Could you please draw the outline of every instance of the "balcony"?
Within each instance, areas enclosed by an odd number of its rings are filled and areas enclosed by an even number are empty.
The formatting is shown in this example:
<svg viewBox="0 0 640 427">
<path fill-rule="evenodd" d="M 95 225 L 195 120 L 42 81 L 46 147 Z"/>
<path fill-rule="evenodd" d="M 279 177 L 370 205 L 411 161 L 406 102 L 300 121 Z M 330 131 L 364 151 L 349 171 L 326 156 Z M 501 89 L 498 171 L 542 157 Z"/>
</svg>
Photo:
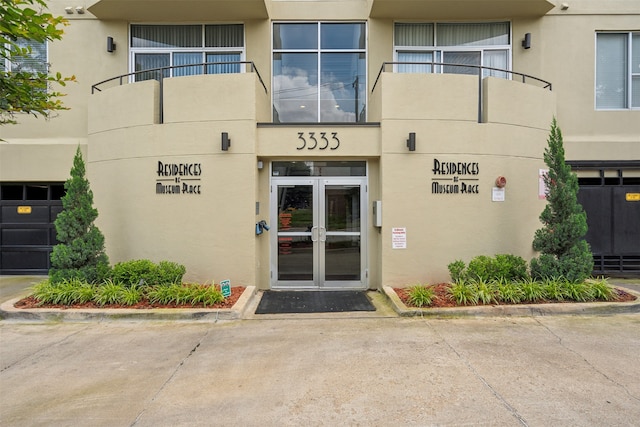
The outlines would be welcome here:
<svg viewBox="0 0 640 427">
<path fill-rule="evenodd" d="M 92 99 L 93 111 L 101 111 L 90 119 L 90 128 L 107 129 L 120 127 L 132 121 L 142 125 L 187 121 L 209 120 L 213 117 L 226 117 L 235 112 L 241 117 L 254 120 L 261 115 L 257 111 L 269 111 L 267 100 L 267 89 L 261 76 L 253 62 L 241 61 L 228 62 L 200 63 L 151 69 L 117 76 L 92 85 L 91 89 L 92 95 L 100 95 L 97 100 Z M 184 75 L 180 78 L 169 78 L 172 74 L 180 70 L 188 70 L 189 75 Z M 224 73 L 206 73 L 217 69 L 237 70 Z M 250 117 L 246 117 L 246 111 L 254 111 Z M 190 92 L 190 96 L 183 95 Z"/>
<path fill-rule="evenodd" d="M 498 122 L 543 128 L 547 128 L 551 119 L 549 113 L 555 111 L 555 99 L 552 93 L 552 84 L 539 78 L 521 73 L 484 66 L 429 62 L 419 63 L 384 62 L 372 87 L 369 104 L 369 121 L 382 121 L 386 119 L 413 120 L 474 121 L 478 123 Z M 468 74 L 441 73 L 443 69 L 454 70 L 458 68 Z M 409 66 L 413 72 L 397 72 L 398 67 Z"/>
</svg>

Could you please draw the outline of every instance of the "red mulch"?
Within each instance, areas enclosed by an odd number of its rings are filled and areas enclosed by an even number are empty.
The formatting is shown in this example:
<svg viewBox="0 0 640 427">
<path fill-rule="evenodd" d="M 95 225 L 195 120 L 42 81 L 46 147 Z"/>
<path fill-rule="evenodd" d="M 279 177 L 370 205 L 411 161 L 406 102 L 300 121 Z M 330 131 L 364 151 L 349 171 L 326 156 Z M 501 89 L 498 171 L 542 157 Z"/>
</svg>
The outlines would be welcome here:
<svg viewBox="0 0 640 427">
<path fill-rule="evenodd" d="M 128 306 L 116 304 L 101 306 L 93 302 L 89 302 L 84 304 L 65 305 L 55 304 L 41 304 L 34 296 L 29 296 L 20 300 L 13 305 L 17 308 L 26 309 L 43 308 L 78 309 L 120 309 L 124 308 L 131 309 L 177 308 L 196 308 L 219 309 L 229 309 L 235 304 L 245 290 L 245 286 L 231 287 L 231 296 L 226 298 L 223 302 L 213 305 L 196 304 L 163 304 L 151 303 L 147 300 L 142 300 L 137 304 Z"/>
<path fill-rule="evenodd" d="M 458 306 L 450 296 L 448 292 L 450 285 L 449 283 L 439 283 L 441 284 L 431 285 L 435 292 L 435 296 L 431 305 L 421 308 L 433 308 L 454 307 Z M 394 290 L 401 300 L 408 307 L 414 307 L 409 300 L 409 294 L 410 288 L 394 288 Z M 627 302 L 636 300 L 635 296 L 618 288 L 615 288 L 617 295 L 615 302 Z M 545 301 L 547 300 L 538 302 L 540 303 L 571 302 L 569 301 Z M 510 305 L 506 303 L 500 303 L 500 305 Z M 524 302 L 520 304 L 527 304 Z M 478 305 L 483 305 L 479 303 Z"/>
</svg>

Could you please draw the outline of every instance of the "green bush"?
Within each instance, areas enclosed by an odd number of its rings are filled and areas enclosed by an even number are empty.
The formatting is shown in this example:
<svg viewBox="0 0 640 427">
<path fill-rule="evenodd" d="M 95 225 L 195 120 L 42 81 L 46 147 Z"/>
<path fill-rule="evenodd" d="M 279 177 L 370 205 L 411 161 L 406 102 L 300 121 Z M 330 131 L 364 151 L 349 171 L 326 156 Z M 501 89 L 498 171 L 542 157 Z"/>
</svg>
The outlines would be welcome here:
<svg viewBox="0 0 640 427">
<path fill-rule="evenodd" d="M 435 296 L 435 292 L 432 287 L 420 285 L 416 285 L 409 288 L 408 298 L 411 304 L 417 307 L 427 306 L 431 305 Z"/>
<path fill-rule="evenodd" d="M 525 279 L 529 277 L 527 269 L 527 262 L 520 256 L 509 254 L 496 254 L 494 262 L 494 269 L 496 276 L 494 279 L 499 280 L 503 279 L 510 281 L 516 281 Z"/>
<path fill-rule="evenodd" d="M 463 281 L 459 281 L 451 285 L 449 291 L 451 296 L 455 302 L 459 305 L 476 305 L 478 302 L 478 297 L 473 287 L 469 285 Z"/>
<path fill-rule="evenodd" d="M 181 283 L 183 277 L 186 272 L 186 268 L 182 265 L 174 262 L 166 261 L 160 261 L 158 265 L 158 284 L 162 284 Z"/>
<path fill-rule="evenodd" d="M 460 260 L 456 260 L 449 264 L 448 268 L 451 278 L 453 282 L 457 282 L 465 279 L 465 275 L 466 265 L 464 261 Z"/>
<path fill-rule="evenodd" d="M 474 282 L 472 288 L 476 296 L 477 302 L 484 304 L 491 304 L 497 302 L 496 293 L 493 283 L 483 280 L 479 280 Z"/>
<path fill-rule="evenodd" d="M 542 284 L 531 279 L 526 279 L 518 284 L 523 293 L 523 297 L 522 301 L 533 302 L 537 302 L 544 299 L 546 294 Z"/>
<path fill-rule="evenodd" d="M 510 304 L 515 304 L 519 303 L 524 300 L 525 294 L 520 284 L 512 281 L 503 280 L 496 283 L 497 300 Z"/>
<path fill-rule="evenodd" d="M 595 300 L 601 300 L 610 301 L 615 299 L 617 295 L 614 289 L 610 287 L 605 279 L 602 278 L 597 280 L 589 282 L 588 283 L 591 289 L 592 295 Z"/>
<path fill-rule="evenodd" d="M 186 270 L 184 266 L 173 262 L 165 261 L 161 261 L 157 264 L 147 259 L 131 260 L 118 263 L 113 267 L 111 277 L 113 281 L 120 282 L 128 286 L 136 286 L 141 285 L 145 286 L 162 285 L 166 285 L 181 282 Z"/>
<path fill-rule="evenodd" d="M 120 283 L 117 283 L 109 279 L 104 283 L 96 287 L 94 298 L 94 302 L 99 305 L 104 306 L 104 305 L 117 304 L 121 303 L 121 295 L 124 288 L 124 285 Z"/>
<path fill-rule="evenodd" d="M 85 164 L 78 146 L 73 162 L 73 166 L 70 173 L 71 177 L 65 182 L 65 195 L 61 198 L 63 209 L 55 218 L 56 237 L 59 243 L 54 246 L 50 256 L 51 266 L 49 277 L 52 283 L 61 283 L 66 280 L 77 279 L 91 283 L 99 283 L 107 277 L 109 266 L 109 261 L 105 251 L 104 236 L 94 223 L 98 215 L 98 211 L 93 206 L 93 194 L 85 175 Z"/>
<path fill-rule="evenodd" d="M 581 283 L 592 274 L 593 266 L 593 257 L 588 244 L 584 239 L 588 229 L 586 214 L 577 199 L 579 187 L 577 175 L 572 171 L 570 165 L 566 164 L 562 134 L 554 116 L 552 123 L 547 147 L 544 153 L 544 161 L 549 168 L 543 179 L 546 186 L 546 194 L 547 204 L 540 216 L 543 227 L 535 231 L 532 246 L 534 250 L 541 252 L 540 256 L 531 260 L 531 274 L 533 278 L 538 280 L 562 277 L 573 283 Z"/>
<path fill-rule="evenodd" d="M 496 275 L 495 264 L 494 259 L 488 256 L 482 255 L 475 257 L 470 261 L 466 271 L 466 278 L 473 281 L 482 280 L 487 281 L 495 279 Z"/>
<path fill-rule="evenodd" d="M 469 263 L 468 268 L 462 260 L 457 260 L 447 265 L 453 282 L 462 280 L 471 281 L 485 281 L 490 282 L 504 280 L 515 281 L 524 279 L 529 277 L 527 270 L 527 263 L 522 257 L 510 254 L 498 254 L 493 257 L 482 255 L 474 257 Z"/>
</svg>

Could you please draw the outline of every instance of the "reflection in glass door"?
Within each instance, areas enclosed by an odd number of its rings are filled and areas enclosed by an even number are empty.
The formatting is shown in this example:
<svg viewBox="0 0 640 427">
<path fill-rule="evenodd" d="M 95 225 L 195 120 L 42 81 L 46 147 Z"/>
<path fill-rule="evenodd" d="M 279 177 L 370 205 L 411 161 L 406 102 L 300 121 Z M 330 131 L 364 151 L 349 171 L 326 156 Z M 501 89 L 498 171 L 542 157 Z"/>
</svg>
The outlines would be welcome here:
<svg viewBox="0 0 640 427">
<path fill-rule="evenodd" d="M 363 289 L 367 287 L 366 279 L 365 248 L 362 231 L 365 227 L 366 211 L 361 208 L 366 205 L 365 178 L 343 178 L 306 177 L 302 178 L 273 178 L 271 193 L 272 218 L 271 223 L 276 225 L 276 229 L 271 231 L 272 245 L 272 287 L 278 289 Z"/>
</svg>

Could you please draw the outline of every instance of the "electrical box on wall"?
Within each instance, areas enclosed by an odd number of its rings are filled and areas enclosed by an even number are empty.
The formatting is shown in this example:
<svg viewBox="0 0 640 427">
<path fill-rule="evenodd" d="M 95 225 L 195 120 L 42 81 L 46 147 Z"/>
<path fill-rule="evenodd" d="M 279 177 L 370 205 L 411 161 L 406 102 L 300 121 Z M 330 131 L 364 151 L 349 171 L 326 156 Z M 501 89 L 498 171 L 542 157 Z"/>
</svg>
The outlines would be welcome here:
<svg viewBox="0 0 640 427">
<path fill-rule="evenodd" d="M 382 227 L 382 215 L 381 208 L 382 210 L 381 201 L 374 201 L 373 204 L 373 225 L 376 227 Z"/>
</svg>

